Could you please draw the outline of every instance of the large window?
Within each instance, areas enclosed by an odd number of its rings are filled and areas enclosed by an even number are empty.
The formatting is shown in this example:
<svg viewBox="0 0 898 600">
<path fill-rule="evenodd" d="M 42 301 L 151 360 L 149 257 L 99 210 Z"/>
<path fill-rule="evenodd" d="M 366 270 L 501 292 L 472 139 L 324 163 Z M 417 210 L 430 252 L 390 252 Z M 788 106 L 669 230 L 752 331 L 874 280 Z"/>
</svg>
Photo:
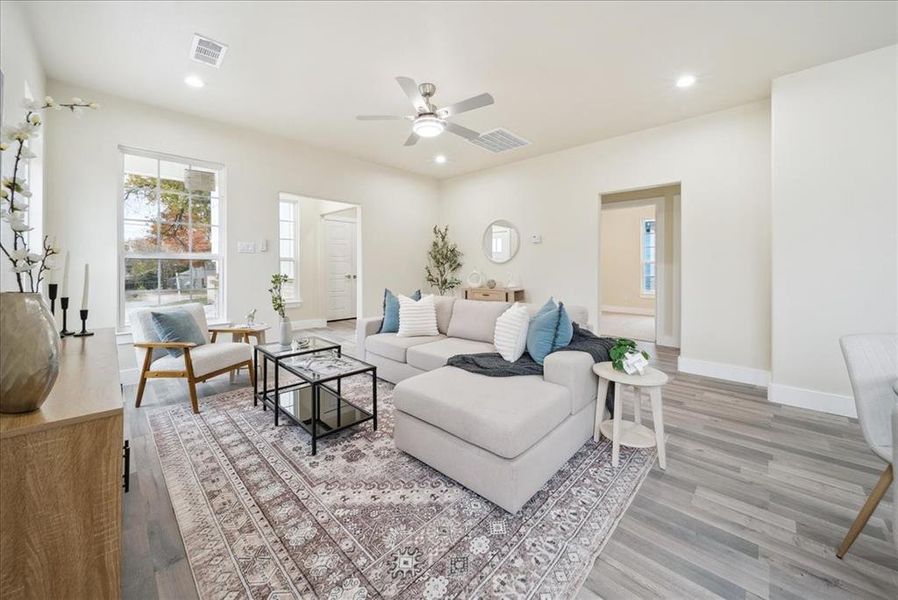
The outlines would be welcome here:
<svg viewBox="0 0 898 600">
<path fill-rule="evenodd" d="M 287 198 L 287 194 L 282 194 L 279 203 L 279 255 L 280 273 L 289 277 L 287 284 L 283 286 L 283 296 L 286 302 L 298 302 L 300 298 L 299 293 L 299 277 L 297 227 L 299 217 L 298 210 L 298 204 L 296 200 Z"/>
<path fill-rule="evenodd" d="M 223 200 L 221 186 L 222 167 L 216 165 L 167 156 L 123 151 L 123 177 L 120 236 L 121 269 L 119 326 L 128 327 L 130 311 L 135 308 L 199 302 L 204 305 L 207 317 L 212 319 L 222 316 L 222 264 L 220 245 L 220 208 Z"/>
<path fill-rule="evenodd" d="M 641 223 L 641 229 L 640 233 L 641 243 L 641 293 L 645 296 L 654 296 L 656 278 L 655 267 L 656 245 L 656 224 L 654 219 L 643 219 Z"/>
</svg>

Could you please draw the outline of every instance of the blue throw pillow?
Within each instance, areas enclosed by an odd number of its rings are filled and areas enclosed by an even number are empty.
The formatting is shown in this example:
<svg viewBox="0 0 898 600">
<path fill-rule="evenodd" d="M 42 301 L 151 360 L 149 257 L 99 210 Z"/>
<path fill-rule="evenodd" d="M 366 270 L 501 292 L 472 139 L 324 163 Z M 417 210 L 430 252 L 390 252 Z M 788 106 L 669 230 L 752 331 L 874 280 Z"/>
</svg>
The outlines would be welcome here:
<svg viewBox="0 0 898 600">
<path fill-rule="evenodd" d="M 169 312 L 152 312 L 151 316 L 154 329 L 161 342 L 191 342 L 199 346 L 206 343 L 205 337 L 190 312 L 180 310 Z M 168 348 L 167 352 L 174 357 L 180 357 L 183 353 L 181 348 Z"/>
<path fill-rule="evenodd" d="M 383 312 L 384 316 L 379 333 L 397 333 L 399 329 L 399 304 L 398 297 L 386 288 L 384 293 Z M 413 300 L 417 301 L 421 299 L 421 291 L 418 290 L 409 296 Z"/>
<path fill-rule="evenodd" d="M 566 346 L 570 343 L 573 335 L 573 324 L 562 303 L 555 304 L 554 299 L 550 299 L 537 313 L 531 320 L 529 324 L 527 338 L 527 352 L 535 362 L 542 365 L 547 355 L 554 351 Z"/>
</svg>

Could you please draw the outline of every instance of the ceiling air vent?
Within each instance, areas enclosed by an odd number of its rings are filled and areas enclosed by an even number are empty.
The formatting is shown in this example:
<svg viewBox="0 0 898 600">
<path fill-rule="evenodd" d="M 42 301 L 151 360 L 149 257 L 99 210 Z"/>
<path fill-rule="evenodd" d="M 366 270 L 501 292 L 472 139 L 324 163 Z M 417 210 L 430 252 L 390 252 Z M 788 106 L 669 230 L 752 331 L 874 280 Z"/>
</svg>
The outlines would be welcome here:
<svg viewBox="0 0 898 600">
<path fill-rule="evenodd" d="M 476 138 L 468 140 L 469 142 L 492 152 L 497 153 L 504 152 L 528 145 L 531 143 L 504 129 L 498 128 L 482 134 Z"/>
<path fill-rule="evenodd" d="M 228 46 L 196 33 L 193 39 L 190 56 L 193 60 L 216 68 L 220 67 Z"/>
</svg>

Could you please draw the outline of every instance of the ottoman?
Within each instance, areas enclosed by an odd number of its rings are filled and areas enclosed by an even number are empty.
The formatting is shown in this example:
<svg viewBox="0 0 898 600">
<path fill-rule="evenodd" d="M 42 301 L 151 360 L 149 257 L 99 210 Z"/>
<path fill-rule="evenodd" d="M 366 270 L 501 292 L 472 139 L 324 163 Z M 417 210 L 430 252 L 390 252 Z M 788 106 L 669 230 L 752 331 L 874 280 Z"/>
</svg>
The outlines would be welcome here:
<svg viewBox="0 0 898 600">
<path fill-rule="evenodd" d="M 516 513 L 591 436 L 596 404 L 592 402 L 583 406 L 573 403 L 568 387 L 545 381 L 542 376 L 491 377 L 475 374 L 453 367 L 443 367 L 402 381 L 394 389 L 395 420 L 394 437 L 396 447 L 413 456 L 511 513 Z"/>
</svg>

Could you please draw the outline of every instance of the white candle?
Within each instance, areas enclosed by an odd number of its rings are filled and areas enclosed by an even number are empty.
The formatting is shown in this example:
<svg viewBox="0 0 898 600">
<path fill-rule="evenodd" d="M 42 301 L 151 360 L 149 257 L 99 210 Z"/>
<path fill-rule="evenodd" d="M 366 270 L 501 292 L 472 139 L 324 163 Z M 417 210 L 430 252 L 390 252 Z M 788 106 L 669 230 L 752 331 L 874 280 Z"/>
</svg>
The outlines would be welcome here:
<svg viewBox="0 0 898 600">
<path fill-rule="evenodd" d="M 63 276 L 61 290 L 61 297 L 68 297 L 68 289 L 69 267 L 69 252 L 67 251 L 65 256 Z"/>
<path fill-rule="evenodd" d="M 84 277 L 83 292 L 81 310 L 88 310 L 89 285 L 89 264 L 85 264 Z"/>
</svg>

